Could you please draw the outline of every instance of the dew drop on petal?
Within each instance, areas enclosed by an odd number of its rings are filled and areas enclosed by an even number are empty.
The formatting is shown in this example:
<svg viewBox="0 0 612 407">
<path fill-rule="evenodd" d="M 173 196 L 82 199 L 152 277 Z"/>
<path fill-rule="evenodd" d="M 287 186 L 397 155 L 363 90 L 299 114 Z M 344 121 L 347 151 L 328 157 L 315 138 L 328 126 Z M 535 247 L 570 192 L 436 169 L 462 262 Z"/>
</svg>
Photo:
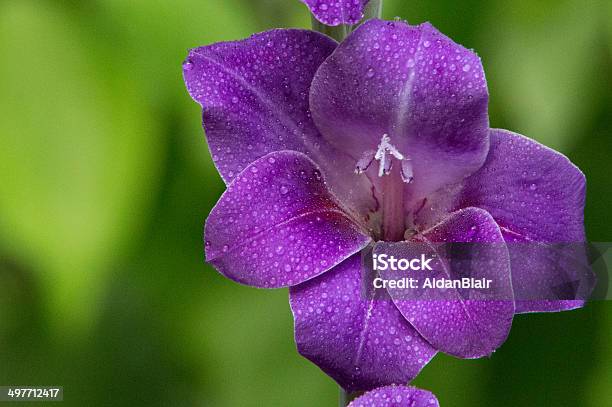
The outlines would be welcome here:
<svg viewBox="0 0 612 407">
<path fill-rule="evenodd" d="M 194 64 L 188 59 L 183 63 L 183 66 L 184 70 L 189 71 L 190 71 L 194 68 Z"/>
</svg>

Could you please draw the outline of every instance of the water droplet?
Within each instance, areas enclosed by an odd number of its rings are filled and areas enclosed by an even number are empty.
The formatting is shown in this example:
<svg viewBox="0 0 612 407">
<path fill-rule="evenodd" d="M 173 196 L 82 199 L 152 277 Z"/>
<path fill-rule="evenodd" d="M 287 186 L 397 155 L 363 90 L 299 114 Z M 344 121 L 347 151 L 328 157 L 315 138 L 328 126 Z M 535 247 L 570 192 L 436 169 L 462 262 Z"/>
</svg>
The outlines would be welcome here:
<svg viewBox="0 0 612 407">
<path fill-rule="evenodd" d="M 366 73 L 366 77 L 368 78 L 372 78 L 373 77 L 375 73 L 373 68 L 369 68 Z"/>
<path fill-rule="evenodd" d="M 286 194 L 288 193 L 288 189 L 285 185 L 281 186 L 280 190 L 281 194 L 285 195 Z"/>
<path fill-rule="evenodd" d="M 185 71 L 190 71 L 194 68 L 194 64 L 188 59 L 183 63 L 183 67 Z"/>
<path fill-rule="evenodd" d="M 430 41 L 426 41 L 428 40 L 424 41 L 423 45 L 426 49 L 427 48 L 431 45 Z"/>
<path fill-rule="evenodd" d="M 462 69 L 464 72 L 468 72 L 471 68 L 472 67 L 468 64 L 465 64 Z"/>
</svg>

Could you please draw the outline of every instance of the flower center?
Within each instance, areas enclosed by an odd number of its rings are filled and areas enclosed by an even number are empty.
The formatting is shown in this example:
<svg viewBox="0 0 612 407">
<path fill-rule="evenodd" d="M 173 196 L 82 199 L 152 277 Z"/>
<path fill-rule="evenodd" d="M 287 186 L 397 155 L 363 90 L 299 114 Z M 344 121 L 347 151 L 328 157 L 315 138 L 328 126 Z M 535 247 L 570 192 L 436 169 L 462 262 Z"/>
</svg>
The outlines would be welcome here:
<svg viewBox="0 0 612 407">
<path fill-rule="evenodd" d="M 380 238 L 385 241 L 400 241 L 404 239 L 406 221 L 404 203 L 405 184 L 413 182 L 413 167 L 410 159 L 393 145 L 388 134 L 383 134 L 376 150 L 369 150 L 363 153 L 362 157 L 356 162 L 355 173 L 360 174 L 365 172 L 375 160 L 379 162 L 378 176 L 382 178 L 377 188 L 378 200 L 380 204 L 381 226 Z"/>
<path fill-rule="evenodd" d="M 384 133 L 376 150 L 368 150 L 364 152 L 362 156 L 357 162 L 355 169 L 356 174 L 360 174 L 366 171 L 374 160 L 379 161 L 378 176 L 380 177 L 390 174 L 395 160 L 399 161 L 401 166 L 400 173 L 402 181 L 406 183 L 412 182 L 413 178 L 413 172 L 411 160 L 403 155 L 391 142 L 390 137 Z"/>
</svg>

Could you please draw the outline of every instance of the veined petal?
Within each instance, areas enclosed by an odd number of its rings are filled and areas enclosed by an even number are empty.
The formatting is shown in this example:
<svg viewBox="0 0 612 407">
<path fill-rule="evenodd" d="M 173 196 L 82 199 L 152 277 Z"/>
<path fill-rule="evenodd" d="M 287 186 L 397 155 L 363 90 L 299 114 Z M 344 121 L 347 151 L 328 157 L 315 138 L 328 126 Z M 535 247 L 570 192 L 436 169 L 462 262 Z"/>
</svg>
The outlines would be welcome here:
<svg viewBox="0 0 612 407">
<path fill-rule="evenodd" d="M 237 282 L 258 287 L 284 287 L 298 284 L 324 272 L 367 245 L 369 240 L 335 203 L 326 187 L 319 168 L 305 155 L 297 152 L 283 151 L 269 154 L 254 162 L 235 178 L 212 211 L 206 222 L 205 238 L 206 242 L 206 259 L 216 267 L 218 271 Z"/>
<path fill-rule="evenodd" d="M 409 407 L 439 407 L 438 400 L 431 392 L 414 387 L 404 386 L 398 386 L 392 385 L 375 389 L 364 394 L 351 402 L 347 407 L 400 407 L 404 406 Z"/>
<path fill-rule="evenodd" d="M 405 157 L 411 159 L 414 180 L 407 187 L 413 200 L 419 199 L 444 185 L 458 181 L 477 170 L 485 160 L 488 148 L 488 93 L 481 61 L 475 53 L 453 42 L 428 23 L 417 26 L 410 26 L 401 22 L 370 20 L 362 25 L 343 42 L 321 66 L 317 72 L 311 88 L 310 105 L 316 125 L 329 142 L 352 156 L 356 163 L 363 153 L 376 147 L 384 134 L 388 135 L 391 143 Z M 370 171 L 378 171 L 371 166 Z"/>
<path fill-rule="evenodd" d="M 404 318 L 390 299 L 367 298 L 362 284 L 361 259 L 360 254 L 356 254 L 325 274 L 290 289 L 290 300 L 295 322 L 295 338 L 299 352 L 317 365 L 349 392 L 367 390 L 383 385 L 406 383 L 414 378 L 437 352 L 427 343 Z"/>
<path fill-rule="evenodd" d="M 203 107 L 203 123 L 213 159 L 223 179 L 228 183 L 251 162 L 273 151 L 290 150 L 305 152 L 314 146 L 320 136 L 310 117 L 308 102 L 309 89 L 316 70 L 337 45 L 335 41 L 321 34 L 312 31 L 292 29 L 278 29 L 256 34 L 245 40 L 220 43 L 191 49 L 183 67 L 185 83 L 192 98 Z"/>
<path fill-rule="evenodd" d="M 579 266 L 573 270 L 559 266 L 560 253 L 554 255 L 558 245 L 567 243 L 573 246 L 570 264 L 587 265 L 584 251 L 580 247 L 585 240 L 584 223 L 584 211 L 586 184 L 584 174 L 563 155 L 521 135 L 504 130 L 493 129 L 491 133 L 491 147 L 486 162 L 480 170 L 464 181 L 463 189 L 455 204 L 456 208 L 476 206 L 487 210 L 499 225 L 510 251 L 515 295 L 517 299 L 517 312 L 556 311 L 577 308 L 583 304 L 583 300 L 569 301 L 553 301 L 545 295 L 556 286 L 583 280 L 586 276 L 584 267 Z M 543 295 L 541 301 L 527 301 L 523 299 L 532 298 L 539 294 Z"/>
<path fill-rule="evenodd" d="M 436 259 L 432 265 L 433 271 L 426 271 L 428 278 L 460 279 L 466 277 L 478 279 L 490 279 L 493 283 L 491 288 L 485 290 L 449 288 L 445 290 L 434 288 L 417 291 L 410 289 L 387 289 L 400 311 L 422 336 L 440 351 L 462 358 L 476 358 L 489 355 L 505 341 L 510 329 L 514 313 L 514 304 L 508 253 L 501 233 L 493 218 L 485 211 L 475 207 L 452 213 L 445 221 L 420 235 L 415 236 L 411 242 L 378 242 L 374 248 L 374 253 L 379 255 L 383 253 L 401 259 L 417 258 L 423 254 L 428 258 Z M 469 243 L 463 247 L 465 261 L 460 262 L 439 252 L 440 248 L 436 243 Z M 382 278 L 391 278 L 392 272 L 397 279 L 397 271 L 389 271 Z M 419 276 L 421 281 L 426 277 Z"/>
<path fill-rule="evenodd" d="M 331 26 L 336 26 L 340 24 L 356 24 L 364 17 L 364 8 L 370 0 L 300 0 L 306 4 L 315 17 L 322 23 Z"/>
<path fill-rule="evenodd" d="M 286 150 L 298 151 L 306 154 L 317 163 L 326 176 L 329 186 L 345 207 L 356 215 L 364 215 L 376 206 L 371 184 L 367 177 L 361 177 L 354 173 L 355 160 L 323 139 L 312 120 L 309 108 L 309 90 L 316 70 L 337 45 L 336 41 L 313 31 L 290 29 L 278 29 L 261 33 L 241 41 L 220 43 L 192 49 L 183 66 L 185 83 L 190 94 L 203 108 L 203 124 L 213 160 L 223 179 L 228 184 L 250 163 L 271 152 Z"/>
</svg>

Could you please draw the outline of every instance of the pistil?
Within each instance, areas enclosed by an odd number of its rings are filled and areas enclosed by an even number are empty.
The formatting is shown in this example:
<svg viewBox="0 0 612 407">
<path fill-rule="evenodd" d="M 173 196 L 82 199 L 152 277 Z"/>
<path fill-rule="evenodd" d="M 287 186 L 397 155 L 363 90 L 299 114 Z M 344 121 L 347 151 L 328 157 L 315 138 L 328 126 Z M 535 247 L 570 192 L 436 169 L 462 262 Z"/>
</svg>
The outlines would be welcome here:
<svg viewBox="0 0 612 407">
<path fill-rule="evenodd" d="M 388 176 L 383 177 L 382 182 L 382 236 L 384 241 L 401 241 L 404 237 L 405 227 L 404 204 L 404 182 L 402 182 L 401 171 L 400 167 L 396 167 L 391 169 Z"/>
</svg>

